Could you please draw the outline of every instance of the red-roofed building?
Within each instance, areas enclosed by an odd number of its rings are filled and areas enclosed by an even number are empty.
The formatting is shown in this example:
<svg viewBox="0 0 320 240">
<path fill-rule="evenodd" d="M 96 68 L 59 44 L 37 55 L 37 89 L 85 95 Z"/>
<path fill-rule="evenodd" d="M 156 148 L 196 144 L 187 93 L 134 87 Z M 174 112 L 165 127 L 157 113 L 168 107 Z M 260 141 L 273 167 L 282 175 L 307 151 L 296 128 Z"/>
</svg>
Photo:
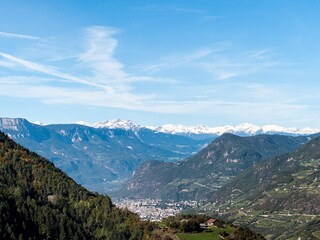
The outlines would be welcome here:
<svg viewBox="0 0 320 240">
<path fill-rule="evenodd" d="M 217 219 L 211 218 L 210 219 L 206 221 L 206 225 L 209 226 L 207 227 L 214 226 L 217 221 Z"/>
</svg>

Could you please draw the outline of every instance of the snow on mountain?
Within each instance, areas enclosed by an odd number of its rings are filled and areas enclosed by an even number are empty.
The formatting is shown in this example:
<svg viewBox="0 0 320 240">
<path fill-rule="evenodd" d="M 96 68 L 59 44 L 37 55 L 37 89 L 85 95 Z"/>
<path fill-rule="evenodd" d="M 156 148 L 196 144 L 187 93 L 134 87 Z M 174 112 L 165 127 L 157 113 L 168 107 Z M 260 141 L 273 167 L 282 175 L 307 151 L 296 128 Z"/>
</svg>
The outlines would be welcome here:
<svg viewBox="0 0 320 240">
<path fill-rule="evenodd" d="M 157 128 L 152 129 L 161 132 L 169 133 L 174 134 L 210 134 L 219 136 L 225 133 L 230 133 L 238 135 L 246 136 L 250 136 L 258 134 L 277 134 L 300 135 L 307 135 L 320 132 L 320 129 L 302 128 L 303 129 L 297 128 L 286 128 L 281 126 L 275 125 L 269 125 L 259 126 L 248 123 L 244 123 L 236 126 L 228 125 L 216 127 L 210 127 L 198 125 L 194 126 L 190 126 L 178 125 L 167 124 Z"/>
<path fill-rule="evenodd" d="M 192 126 L 176 125 L 170 124 L 166 124 L 159 127 L 147 127 L 155 131 L 173 134 L 186 134 L 190 133 L 197 134 L 210 133 L 210 128 L 206 126 L 200 125 Z"/>
<path fill-rule="evenodd" d="M 129 120 L 113 119 L 115 120 L 109 120 L 101 122 L 94 123 L 92 124 L 82 121 L 80 121 L 76 122 L 76 124 L 93 127 L 96 128 L 102 128 L 117 129 L 134 130 L 142 128 L 143 127 L 137 124 L 136 124 Z"/>
<path fill-rule="evenodd" d="M 83 121 L 78 121 L 74 123 L 80 125 L 84 126 L 93 127 L 93 124 Z"/>
<path fill-rule="evenodd" d="M 307 135 L 316 133 L 320 132 L 320 129 L 304 128 L 288 128 L 276 125 L 268 125 L 258 126 L 253 124 L 247 123 L 240 124 L 235 126 L 229 125 L 220 126 L 216 127 L 210 127 L 202 125 L 188 126 L 182 125 L 166 124 L 159 127 L 148 126 L 144 127 L 133 122 L 129 120 L 124 120 L 116 119 L 114 120 L 106 120 L 108 121 L 94 123 L 92 124 L 80 121 L 77 124 L 94 127 L 95 128 L 109 128 L 114 129 L 118 128 L 128 130 L 138 130 L 142 128 L 146 128 L 158 132 L 181 135 L 187 135 L 196 134 L 194 135 L 206 134 L 219 136 L 225 133 L 230 133 L 242 136 L 250 136 L 260 134 L 274 134 L 297 135 Z"/>
<path fill-rule="evenodd" d="M 40 126 L 44 126 L 48 125 L 39 121 L 32 122 L 32 123 Z"/>
</svg>

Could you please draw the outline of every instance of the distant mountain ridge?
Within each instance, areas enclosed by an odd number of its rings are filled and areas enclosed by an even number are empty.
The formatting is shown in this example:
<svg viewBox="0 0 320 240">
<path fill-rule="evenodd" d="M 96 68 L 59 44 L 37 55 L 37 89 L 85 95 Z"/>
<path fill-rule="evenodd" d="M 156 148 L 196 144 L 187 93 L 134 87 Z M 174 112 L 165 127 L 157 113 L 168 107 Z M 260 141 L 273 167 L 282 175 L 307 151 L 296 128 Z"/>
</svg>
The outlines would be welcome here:
<svg viewBox="0 0 320 240">
<path fill-rule="evenodd" d="M 253 124 L 247 123 L 241 124 L 236 126 L 228 125 L 216 127 L 209 127 L 200 125 L 192 126 L 177 125 L 167 124 L 160 127 L 154 128 L 152 129 L 160 132 L 164 132 L 174 134 L 181 134 L 185 135 L 196 134 L 210 134 L 220 136 L 225 133 L 230 133 L 241 136 L 251 136 L 261 134 L 277 134 L 297 136 L 298 135 L 308 135 L 320 132 L 320 129 L 305 128 L 299 129 L 301 128 L 286 128 L 281 126 L 275 125 L 270 125 L 258 126 Z"/>
<path fill-rule="evenodd" d="M 146 128 L 141 128 L 136 130 L 110 127 L 96 128 L 75 124 L 38 125 L 30 123 L 26 119 L 16 118 L 0 118 L 0 129 L 7 134 L 14 140 L 33 151 L 47 158 L 79 183 L 91 190 L 102 192 L 113 189 L 130 177 L 132 173 L 141 162 L 149 160 L 176 161 L 183 159 L 200 150 L 208 141 L 198 141 L 184 136 L 174 135 L 156 132 Z"/>
<path fill-rule="evenodd" d="M 312 138 L 303 135 L 298 137 L 278 135 L 259 135 L 247 137 L 242 137 L 227 133 L 212 141 L 214 142 L 196 154 L 178 163 L 150 162 L 145 162 L 138 167 L 133 177 L 118 193 L 120 196 L 142 198 L 154 198 L 180 200 L 188 200 L 195 199 L 201 201 L 210 199 L 214 192 L 221 188 L 224 184 L 249 167 L 269 158 L 294 150 Z"/>
<path fill-rule="evenodd" d="M 83 121 L 77 121 L 76 124 L 83 125 L 95 128 L 104 128 L 117 129 L 134 130 L 138 130 L 142 128 L 148 128 L 134 123 L 133 121 L 129 120 L 114 119 L 112 120 L 108 120 L 91 124 Z"/>
<path fill-rule="evenodd" d="M 320 132 L 320 129 L 313 129 L 308 127 L 304 128 L 288 128 L 276 125 L 266 125 L 260 126 L 248 123 L 243 123 L 235 126 L 231 125 L 227 125 L 215 127 L 210 127 L 202 125 L 188 126 L 182 125 L 166 124 L 158 127 L 150 126 L 142 126 L 133 122 L 129 120 L 113 119 L 115 120 L 106 120 L 108 121 L 94 123 L 92 124 L 81 121 L 77 122 L 77 124 L 84 125 L 96 128 L 119 128 L 129 130 L 138 130 L 144 128 L 150 129 L 154 131 L 166 133 L 171 134 L 183 135 L 188 136 L 200 135 L 209 136 L 220 136 L 225 133 L 230 133 L 241 136 L 251 136 L 261 134 L 277 134 L 295 136 L 304 135 L 308 135 Z"/>
<path fill-rule="evenodd" d="M 104 192 L 104 189 L 112 189 L 119 186 L 125 181 L 130 178 L 132 174 L 141 163 L 149 160 L 166 161 L 166 162 L 182 160 L 198 152 L 219 135 L 214 134 L 209 134 L 208 131 L 190 131 L 184 134 L 176 129 L 175 132 L 167 133 L 162 129 L 151 127 L 146 127 L 136 124 L 129 120 L 112 120 L 91 124 L 83 122 L 78 122 L 78 124 L 52 124 L 48 125 L 37 122 L 36 124 L 31 123 L 24 119 L 18 118 L 0 118 L 0 129 L 22 145 L 46 157 L 50 160 L 58 167 L 68 174 L 79 183 L 93 191 Z M 254 131 L 243 131 L 246 129 L 256 129 L 250 125 L 238 128 L 238 135 L 254 134 Z M 309 129 L 303 133 L 316 132 Z M 300 132 L 295 131 L 296 135 Z M 231 128 L 223 128 L 227 130 Z M 220 131 L 217 134 L 224 132 Z"/>
</svg>

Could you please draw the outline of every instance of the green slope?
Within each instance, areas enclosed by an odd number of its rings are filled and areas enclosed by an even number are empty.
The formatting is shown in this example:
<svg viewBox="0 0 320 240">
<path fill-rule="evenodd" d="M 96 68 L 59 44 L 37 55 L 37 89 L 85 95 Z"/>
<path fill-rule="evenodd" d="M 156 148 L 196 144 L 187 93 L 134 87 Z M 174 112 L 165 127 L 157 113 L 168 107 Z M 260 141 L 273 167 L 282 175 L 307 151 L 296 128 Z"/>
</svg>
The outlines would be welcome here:
<svg viewBox="0 0 320 240">
<path fill-rule="evenodd" d="M 119 195 L 133 197 L 148 197 L 179 200 L 203 200 L 210 199 L 214 192 L 237 175 L 252 165 L 256 164 L 268 158 L 281 154 L 292 151 L 304 143 L 308 141 L 308 137 L 295 137 L 275 135 L 259 135 L 251 137 L 241 137 L 230 134 L 225 134 L 215 140 L 203 150 L 191 157 L 177 164 L 173 163 L 151 162 L 144 163 L 136 170 L 132 180 L 119 192 Z"/>
<path fill-rule="evenodd" d="M 275 239 L 297 239 L 299 236 L 302 239 L 320 239 L 319 231 L 320 225 L 320 138 L 315 138 L 298 149 L 291 154 L 287 154 L 265 161 L 250 168 L 238 176 L 216 193 L 214 201 L 214 204 L 208 204 L 203 208 L 207 210 L 214 209 L 237 222 L 249 224 L 256 229 L 262 232 L 271 232 L 268 238 Z"/>
<path fill-rule="evenodd" d="M 122 239 L 142 239 L 144 228 L 138 217 L 134 214 L 130 212 L 117 209 L 112 203 L 109 197 L 91 193 L 76 183 L 47 160 L 13 142 L 7 136 L 0 132 L 0 239 L 7 239 L 109 239 L 113 240 Z"/>
<path fill-rule="evenodd" d="M 206 228 L 202 228 L 199 226 L 211 218 L 205 215 L 176 215 L 178 216 L 165 218 L 162 223 L 166 226 L 168 232 L 175 233 L 177 237 L 181 240 L 219 240 L 223 239 L 228 240 L 262 240 L 266 239 L 263 236 L 252 231 L 248 228 L 231 224 L 220 219 L 216 219 L 214 225 Z"/>
</svg>

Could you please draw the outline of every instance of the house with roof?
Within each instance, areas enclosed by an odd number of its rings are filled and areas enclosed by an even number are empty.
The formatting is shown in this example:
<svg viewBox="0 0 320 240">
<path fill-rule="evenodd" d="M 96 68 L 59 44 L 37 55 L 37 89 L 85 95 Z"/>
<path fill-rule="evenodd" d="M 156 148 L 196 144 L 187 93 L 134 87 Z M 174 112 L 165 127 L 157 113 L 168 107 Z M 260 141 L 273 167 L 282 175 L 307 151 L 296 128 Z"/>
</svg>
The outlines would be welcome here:
<svg viewBox="0 0 320 240">
<path fill-rule="evenodd" d="M 211 218 L 206 221 L 206 225 L 207 227 L 214 226 L 215 226 L 215 224 L 217 221 L 217 219 L 213 218 Z"/>
<path fill-rule="evenodd" d="M 215 226 L 218 220 L 214 218 L 212 218 L 208 219 L 205 223 L 200 223 L 200 227 L 204 229 L 208 228 L 209 227 Z"/>
</svg>

